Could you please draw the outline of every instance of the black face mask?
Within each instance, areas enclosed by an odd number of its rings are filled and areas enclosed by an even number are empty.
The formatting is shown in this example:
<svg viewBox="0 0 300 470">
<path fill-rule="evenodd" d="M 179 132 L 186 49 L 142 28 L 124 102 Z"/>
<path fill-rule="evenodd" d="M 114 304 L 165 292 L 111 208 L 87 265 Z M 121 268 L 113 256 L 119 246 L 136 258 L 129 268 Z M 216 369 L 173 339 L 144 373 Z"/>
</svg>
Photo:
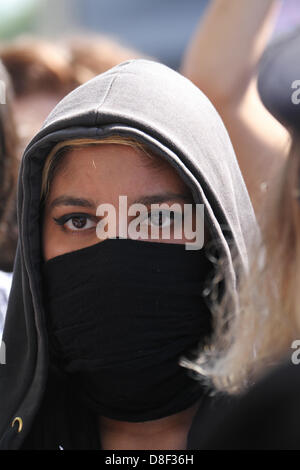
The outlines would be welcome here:
<svg viewBox="0 0 300 470">
<path fill-rule="evenodd" d="M 203 250 L 189 251 L 182 244 L 160 243 L 127 239 L 108 239 L 95 245 L 56 257 L 46 262 L 44 268 L 45 300 L 47 309 L 50 344 L 57 365 L 67 373 L 81 399 L 96 413 L 117 420 L 136 422 L 158 419 L 181 411 L 196 403 L 202 394 L 202 387 L 178 362 L 181 357 L 195 350 L 211 331 L 211 315 L 204 301 L 202 291 L 211 267 Z"/>
</svg>

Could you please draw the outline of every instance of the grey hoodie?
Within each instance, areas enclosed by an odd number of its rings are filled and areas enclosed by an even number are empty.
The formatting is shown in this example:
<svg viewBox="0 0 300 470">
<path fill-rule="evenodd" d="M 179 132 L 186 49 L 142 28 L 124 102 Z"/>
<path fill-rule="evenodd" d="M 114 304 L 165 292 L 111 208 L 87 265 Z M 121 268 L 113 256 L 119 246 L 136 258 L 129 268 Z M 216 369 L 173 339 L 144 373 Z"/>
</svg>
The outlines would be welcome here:
<svg viewBox="0 0 300 470">
<path fill-rule="evenodd" d="M 47 155 L 57 142 L 81 137 L 99 139 L 112 134 L 134 137 L 152 148 L 172 165 L 192 191 L 195 201 L 205 205 L 206 218 L 211 234 L 228 263 L 228 279 L 235 289 L 236 275 L 233 268 L 231 247 L 235 248 L 241 260 L 241 266 L 247 269 L 247 236 L 256 223 L 249 197 L 227 132 L 216 110 L 202 92 L 188 80 L 165 66 L 155 62 L 143 60 L 133 60 L 121 64 L 89 81 L 66 96 L 53 110 L 40 131 L 26 148 L 20 169 L 18 187 L 18 213 L 19 237 L 12 284 L 3 336 L 6 353 L 6 363 L 0 366 L 0 449 L 20 449 L 33 426 L 38 427 L 43 406 L 54 415 L 59 406 L 59 395 L 61 388 L 55 380 L 49 383 L 51 364 L 48 353 L 47 334 L 41 286 L 40 198 L 42 169 Z M 59 433 L 67 426 L 68 418 L 60 410 L 58 414 L 63 421 L 55 431 L 42 429 L 39 433 L 57 433 L 57 449 L 60 443 Z M 47 394 L 47 406 L 43 404 L 45 400 Z"/>
</svg>

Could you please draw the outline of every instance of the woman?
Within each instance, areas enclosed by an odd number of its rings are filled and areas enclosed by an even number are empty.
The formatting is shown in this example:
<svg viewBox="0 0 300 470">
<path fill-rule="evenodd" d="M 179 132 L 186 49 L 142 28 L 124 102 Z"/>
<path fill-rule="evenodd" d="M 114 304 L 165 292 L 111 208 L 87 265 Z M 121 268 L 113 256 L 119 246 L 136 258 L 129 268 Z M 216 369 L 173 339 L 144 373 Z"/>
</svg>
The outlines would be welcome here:
<svg viewBox="0 0 300 470">
<path fill-rule="evenodd" d="M 70 449 L 186 449 L 195 414 L 206 394 L 204 387 L 177 364 L 181 357 L 201 348 L 211 332 L 212 320 L 203 292 L 213 270 L 204 249 L 191 249 L 192 236 L 177 238 L 172 232 L 168 238 L 130 235 L 134 219 L 130 210 L 135 202 L 147 208 L 148 218 L 152 219 L 149 203 L 176 202 L 178 209 L 192 202 L 194 220 L 199 203 L 205 206 L 206 249 L 208 239 L 216 255 L 225 260 L 232 289 L 237 285 L 231 250 L 238 254 L 242 268 L 247 269 L 246 238 L 256 225 L 251 204 L 225 127 L 211 103 L 191 82 L 161 64 L 143 60 L 125 62 L 79 87 L 60 102 L 25 151 L 20 172 L 18 198 L 20 238 L 4 334 L 7 356 L 6 365 L 0 368 L 1 448 Z M 120 216 L 120 196 L 128 197 L 128 218 L 117 217 L 107 240 L 100 222 L 113 207 Z"/>
<path fill-rule="evenodd" d="M 263 58 L 258 84 L 262 100 L 269 111 L 284 125 L 291 135 L 292 145 L 287 162 L 268 201 L 268 210 L 260 213 L 260 224 L 263 228 L 261 241 L 255 243 L 252 254 L 249 258 L 249 272 L 241 277 L 238 293 L 239 309 L 229 317 L 227 300 L 232 296 L 230 290 L 226 291 L 222 301 L 217 307 L 219 314 L 209 355 L 201 354 L 191 367 L 208 376 L 220 392 L 236 396 L 238 404 L 226 412 L 209 416 L 205 435 L 194 427 L 191 445 L 206 449 L 245 449 L 300 450 L 298 426 L 300 417 L 299 398 L 300 387 L 299 354 L 300 339 L 299 306 L 299 179 L 300 171 L 299 80 L 300 69 L 298 57 L 300 44 L 300 30 L 298 28 L 277 40 L 268 50 Z M 230 317 L 230 327 L 224 330 L 224 320 L 227 324 Z"/>
</svg>

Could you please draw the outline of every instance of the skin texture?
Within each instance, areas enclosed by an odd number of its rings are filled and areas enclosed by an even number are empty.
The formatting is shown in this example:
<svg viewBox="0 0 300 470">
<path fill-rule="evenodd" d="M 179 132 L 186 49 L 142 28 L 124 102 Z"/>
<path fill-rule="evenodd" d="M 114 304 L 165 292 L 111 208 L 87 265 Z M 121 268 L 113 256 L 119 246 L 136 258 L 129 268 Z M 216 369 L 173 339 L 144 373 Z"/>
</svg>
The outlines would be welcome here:
<svg viewBox="0 0 300 470">
<path fill-rule="evenodd" d="M 166 162 L 151 159 L 135 149 L 126 145 L 102 144 L 96 146 L 74 149 L 66 154 L 53 179 L 45 206 L 43 224 L 43 245 L 44 259 L 48 260 L 59 255 L 99 243 L 96 231 L 96 225 L 99 218 L 95 216 L 97 206 L 102 203 L 111 203 L 118 209 L 119 195 L 128 195 L 128 206 L 135 201 L 144 201 L 157 195 L 161 195 L 162 202 L 183 204 L 192 202 L 190 192 L 173 168 Z M 130 423 L 99 417 L 99 429 L 101 436 L 101 448 L 109 449 L 185 449 L 187 436 L 192 420 L 197 408 L 197 404 L 187 410 L 165 418 L 144 423 Z M 67 205 L 62 196 L 84 199 L 92 205 L 89 205 Z M 71 218 L 63 225 L 59 225 L 56 220 L 65 215 L 79 213 L 84 214 L 83 219 Z M 183 243 L 187 240 L 183 238 L 179 240 L 154 240 L 160 242 Z M 165 196 L 171 193 L 177 194 L 177 197 Z M 159 202 L 156 197 L 155 202 Z"/>
</svg>

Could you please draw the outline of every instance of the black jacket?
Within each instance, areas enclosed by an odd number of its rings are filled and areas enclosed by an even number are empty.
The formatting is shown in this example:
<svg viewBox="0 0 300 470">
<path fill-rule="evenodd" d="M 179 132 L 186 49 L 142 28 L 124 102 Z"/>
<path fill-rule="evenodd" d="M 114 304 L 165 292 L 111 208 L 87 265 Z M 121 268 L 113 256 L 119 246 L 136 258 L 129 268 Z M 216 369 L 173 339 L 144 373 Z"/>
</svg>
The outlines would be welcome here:
<svg viewBox="0 0 300 470">
<path fill-rule="evenodd" d="M 300 450 L 299 430 L 300 410 L 299 402 L 300 386 L 300 375 L 299 366 L 295 365 L 289 360 L 271 370 L 248 391 L 233 400 L 220 400 L 220 403 L 207 407 L 201 415 L 201 419 L 195 419 L 189 438 L 189 445 L 191 449 L 208 450 Z"/>
</svg>

